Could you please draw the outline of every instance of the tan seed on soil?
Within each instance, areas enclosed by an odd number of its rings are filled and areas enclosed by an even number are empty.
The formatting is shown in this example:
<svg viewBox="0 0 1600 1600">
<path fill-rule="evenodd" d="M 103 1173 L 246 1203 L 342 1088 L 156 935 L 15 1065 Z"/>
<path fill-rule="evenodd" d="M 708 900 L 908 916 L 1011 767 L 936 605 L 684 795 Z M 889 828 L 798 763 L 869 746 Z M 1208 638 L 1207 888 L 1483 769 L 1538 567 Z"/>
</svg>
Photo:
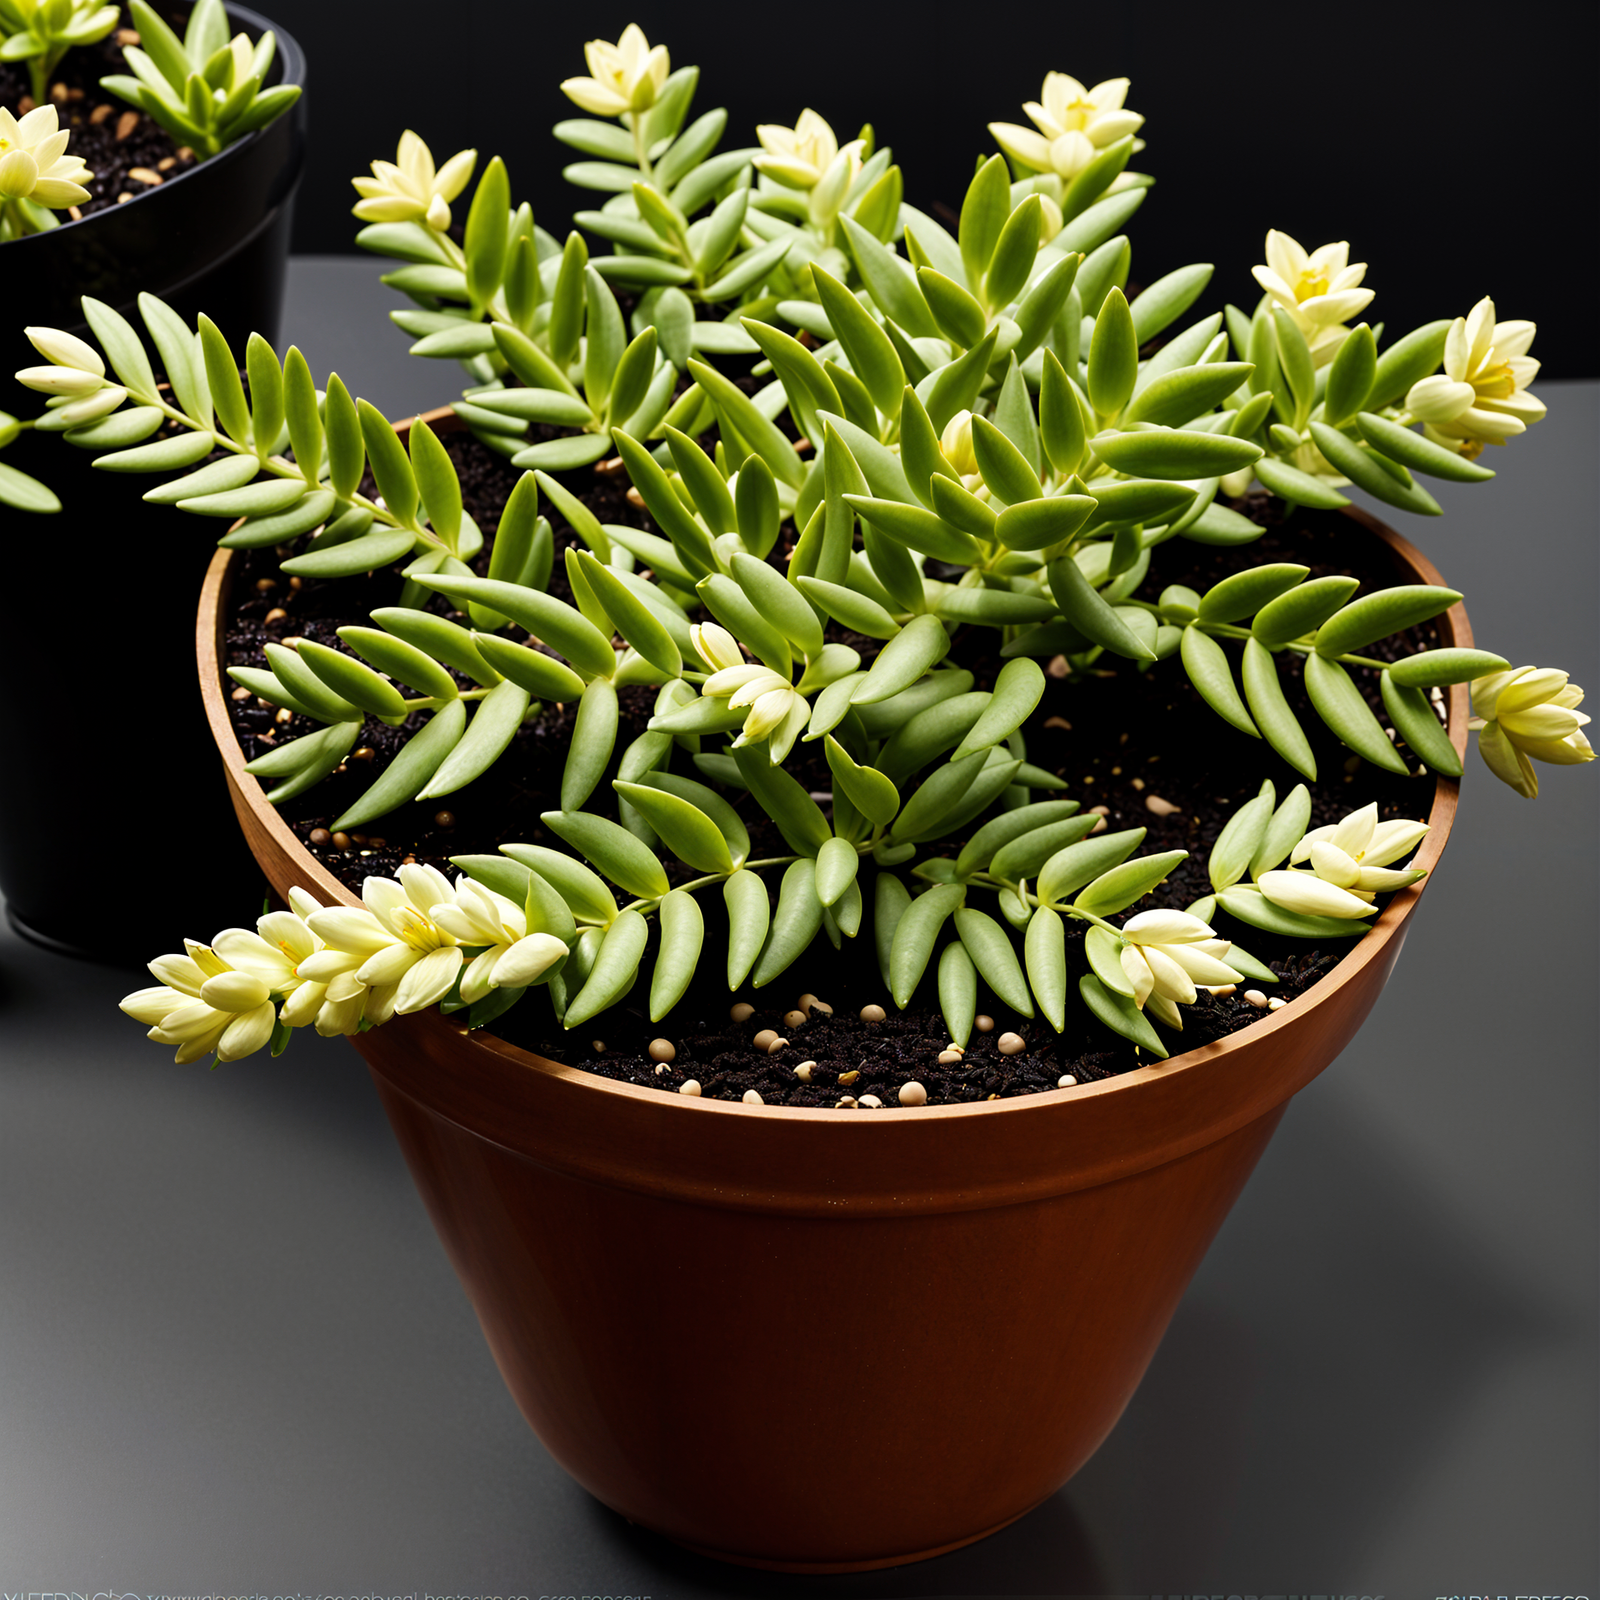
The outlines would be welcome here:
<svg viewBox="0 0 1600 1600">
<path fill-rule="evenodd" d="M 49 91 L 49 98 L 58 105 L 66 103 L 68 92 L 67 86 L 60 81 L 51 85 Z"/>
<path fill-rule="evenodd" d="M 230 698 L 236 701 L 243 701 L 252 698 L 252 692 L 245 687 L 239 687 L 232 691 Z"/>
<path fill-rule="evenodd" d="M 813 1070 L 817 1064 L 813 1061 L 807 1061 L 801 1063 L 794 1068 L 794 1075 L 800 1082 L 811 1083 Z"/>
<path fill-rule="evenodd" d="M 1070 668 L 1065 656 L 1059 654 L 1052 658 L 1046 669 L 1048 675 L 1053 678 L 1062 679 L 1069 675 Z"/>
<path fill-rule="evenodd" d="M 842 1086 L 848 1086 L 854 1084 L 860 1077 L 859 1069 L 852 1069 L 839 1075 L 837 1083 Z"/>
<path fill-rule="evenodd" d="M 96 106 L 90 114 L 88 121 L 94 125 L 100 125 L 111 116 L 115 108 L 110 103 L 103 103 Z"/>
<path fill-rule="evenodd" d="M 153 169 L 141 166 L 130 168 L 128 172 L 129 177 L 148 186 L 158 185 L 164 182 L 162 176 Z"/>
<path fill-rule="evenodd" d="M 115 136 L 118 141 L 126 139 L 135 129 L 138 125 L 139 119 L 139 112 L 132 110 L 127 110 L 120 115 L 115 132 Z"/>
<path fill-rule="evenodd" d="M 1097 815 L 1103 818 L 1110 814 L 1110 806 L 1103 804 L 1099 804 L 1089 808 L 1090 814 Z"/>
<path fill-rule="evenodd" d="M 783 1020 L 785 1027 L 793 1029 L 802 1026 L 806 1020 L 806 1016 L 803 1010 L 792 1010 L 784 1015 Z"/>
<path fill-rule="evenodd" d="M 1286 1007 L 1288 1002 L 1280 997 L 1272 997 L 1268 1002 L 1268 1009 L 1272 1011 L 1280 1010 Z"/>
<path fill-rule="evenodd" d="M 959 1063 L 964 1059 L 962 1053 L 959 1049 L 951 1048 L 940 1052 L 937 1058 L 939 1063 L 947 1065 Z"/>
<path fill-rule="evenodd" d="M 1224 984 L 1226 985 L 1207 986 L 1211 994 L 1221 997 L 1227 997 L 1233 995 L 1237 989 L 1237 984 Z"/>
<path fill-rule="evenodd" d="M 700 1083 L 693 1079 L 687 1079 L 678 1089 L 679 1094 L 695 1097 L 699 1097 L 702 1092 Z"/>
<path fill-rule="evenodd" d="M 834 1109 L 856 1109 L 859 1103 L 852 1097 L 848 1096 L 844 1096 L 836 1102 Z"/>
<path fill-rule="evenodd" d="M 879 1023 L 885 1021 L 886 1013 L 883 1007 L 875 1004 L 869 1004 L 861 1009 L 859 1016 L 860 1020 L 871 1023 Z"/>
<path fill-rule="evenodd" d="M 639 509 L 645 509 L 645 501 L 639 490 L 635 487 L 630 487 L 626 493 L 627 501 Z"/>
<path fill-rule="evenodd" d="M 270 623 L 283 620 L 287 618 L 288 614 L 286 610 L 280 607 L 276 607 L 268 611 L 264 619 L 265 623 Z"/>
<path fill-rule="evenodd" d="M 597 1054 L 604 1053 L 606 1048 L 605 1041 L 598 1039 L 593 1039 L 591 1042 L 591 1048 Z"/>
<path fill-rule="evenodd" d="M 763 1097 L 755 1089 L 751 1089 L 744 1092 L 742 1099 L 743 1103 L 751 1105 L 764 1105 Z"/>
<path fill-rule="evenodd" d="M 1057 728 L 1067 731 L 1071 731 L 1071 723 L 1061 716 L 1052 716 L 1046 719 L 1044 726 L 1048 728 Z"/>
<path fill-rule="evenodd" d="M 257 580 L 255 586 L 258 592 L 265 594 L 271 591 L 277 587 L 277 581 L 270 577 L 264 577 Z"/>
<path fill-rule="evenodd" d="M 676 1052 L 675 1046 L 669 1041 L 663 1038 L 658 1038 L 651 1041 L 648 1047 L 648 1053 L 651 1060 L 660 1063 L 669 1063 L 675 1060 Z"/>
<path fill-rule="evenodd" d="M 1243 992 L 1242 999 L 1248 1004 L 1259 1009 L 1267 1008 L 1268 1000 L 1261 990 L 1251 989 Z"/>
<path fill-rule="evenodd" d="M 987 1033 L 992 1031 L 995 1025 L 993 1017 L 984 1014 L 978 1014 L 974 1019 L 974 1026 L 980 1033 Z"/>
<path fill-rule="evenodd" d="M 871 1094 L 861 1096 L 858 1103 L 863 1108 L 882 1109 L 883 1103 L 880 1098 Z"/>
<path fill-rule="evenodd" d="M 332 834 L 330 841 L 334 848 L 342 851 L 349 849 L 351 842 L 349 835 L 340 831 Z"/>
<path fill-rule="evenodd" d="M 1060 1077 L 1057 1081 L 1057 1087 L 1063 1088 L 1075 1086 L 1077 1081 L 1073 1075 L 1068 1074 Z"/>
<path fill-rule="evenodd" d="M 369 747 L 360 747 L 352 753 L 351 759 L 363 761 L 370 761 L 375 759 L 375 752 L 373 748 Z"/>
<path fill-rule="evenodd" d="M 141 36 L 137 29 L 129 27 L 117 28 L 114 36 L 116 44 L 124 48 L 131 46 L 139 46 L 141 42 Z"/>
<path fill-rule="evenodd" d="M 752 1041 L 753 1047 L 759 1050 L 768 1050 L 774 1041 L 779 1037 L 775 1030 L 770 1028 L 763 1028 L 756 1033 Z"/>
<path fill-rule="evenodd" d="M 1146 809 L 1157 816 L 1168 816 L 1178 813 L 1182 808 L 1157 795 L 1151 794 L 1146 796 L 1145 803 Z"/>
<path fill-rule="evenodd" d="M 156 167 L 157 171 L 163 173 L 170 171 L 176 166 L 177 162 L 175 156 L 167 156 L 158 161 Z"/>
<path fill-rule="evenodd" d="M 898 1090 L 898 1097 L 900 1104 L 907 1106 L 915 1106 L 926 1105 L 928 1098 L 927 1089 L 920 1083 L 915 1081 L 908 1081 Z"/>
<path fill-rule="evenodd" d="M 441 829 L 449 829 L 454 827 L 455 821 L 453 813 L 447 810 L 442 810 L 434 815 L 433 821 L 435 826 Z"/>
<path fill-rule="evenodd" d="M 595 464 L 594 470 L 597 475 L 608 477 L 613 476 L 623 471 L 624 465 L 621 455 L 605 459 Z"/>
<path fill-rule="evenodd" d="M 310 843 L 315 846 L 325 846 L 331 841 L 331 835 L 327 829 L 317 828 L 311 831 L 308 837 Z"/>
<path fill-rule="evenodd" d="M 809 992 L 800 996 L 797 1002 L 798 1009 L 803 1012 L 818 1011 L 826 1015 L 833 1015 L 833 1007 Z"/>
<path fill-rule="evenodd" d="M 276 712 L 274 720 L 280 724 L 286 724 L 292 720 L 293 712 L 286 708 L 281 708 Z"/>
<path fill-rule="evenodd" d="M 1146 786 L 1144 780 L 1137 777 L 1130 780 L 1132 788 L 1142 792 Z"/>
<path fill-rule="evenodd" d="M 749 1003 L 739 1002 L 730 1007 L 729 1017 L 736 1023 L 742 1023 L 748 1020 L 754 1011 L 754 1007 Z"/>
<path fill-rule="evenodd" d="M 1019 1034 L 1008 1032 L 1001 1035 L 997 1043 L 997 1048 L 1003 1055 L 1013 1055 L 1021 1052 L 1027 1047 L 1024 1040 Z"/>
<path fill-rule="evenodd" d="M 767 1053 L 774 1056 L 789 1046 L 788 1038 L 775 1037 L 767 1047 Z"/>
<path fill-rule="evenodd" d="M 654 1071 L 656 1076 L 662 1076 L 667 1074 L 669 1069 L 664 1063 L 655 1067 Z"/>
</svg>

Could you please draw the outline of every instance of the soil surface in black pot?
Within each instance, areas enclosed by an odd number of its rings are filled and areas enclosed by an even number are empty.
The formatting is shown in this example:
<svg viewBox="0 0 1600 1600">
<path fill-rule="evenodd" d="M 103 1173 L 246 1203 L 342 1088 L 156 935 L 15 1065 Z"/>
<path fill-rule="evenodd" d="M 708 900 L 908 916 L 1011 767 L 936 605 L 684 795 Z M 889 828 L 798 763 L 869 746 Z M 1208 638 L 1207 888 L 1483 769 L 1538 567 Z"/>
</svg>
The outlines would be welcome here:
<svg viewBox="0 0 1600 1600">
<path fill-rule="evenodd" d="M 147 114 L 100 87 L 102 77 L 130 74 L 123 47 L 140 43 L 136 29 L 124 25 L 97 42 L 69 50 L 51 77 L 50 99 L 57 107 L 59 125 L 71 132 L 66 154 L 82 158 L 93 174 L 88 201 L 58 214 L 63 221 L 80 219 L 124 203 L 188 170 L 201 160 L 192 149 L 179 143 Z M 19 117 L 33 108 L 26 62 L 0 62 L 0 104 Z M 159 12 L 181 37 L 188 10 L 157 6 Z"/>
<path fill-rule="evenodd" d="M 1089 1082 L 1148 1064 L 1148 1057 L 1095 1020 L 1070 991 L 1065 1033 L 1007 1010 L 980 984 L 979 1005 L 995 1025 L 974 1032 L 958 1062 L 937 1060 L 950 1046 L 931 971 L 903 1013 L 891 1005 L 871 931 L 872 862 L 864 860 L 861 881 L 869 905 L 861 936 L 834 951 L 824 936 L 766 991 L 728 993 L 717 895 L 703 896 L 708 933 L 699 971 L 686 996 L 660 1025 L 649 1022 L 646 979 L 620 1005 L 569 1034 L 562 1031 L 537 990 L 490 1025 L 494 1033 L 544 1056 L 635 1084 L 676 1092 L 692 1080 L 707 1097 L 797 1106 L 900 1105 L 903 1086 L 916 1083 L 933 1105 L 1054 1091 L 1062 1080 Z M 1053 662 L 1044 699 L 1026 729 L 1029 761 L 1059 775 L 1067 787 L 1033 797 L 1076 799 L 1114 830 L 1145 828 L 1140 854 L 1185 848 L 1191 854 L 1158 890 L 1112 922 L 1149 908 L 1186 907 L 1210 891 L 1206 858 L 1225 821 L 1271 777 L 1281 798 L 1300 778 L 1265 745 L 1225 725 L 1203 704 L 1175 657 L 1148 669 L 1105 655 L 1092 673 L 1072 680 Z M 353 756 L 330 778 L 282 809 L 305 846 L 350 888 L 416 860 L 453 872 L 448 859 L 522 841 L 562 847 L 539 818 L 559 805 L 559 782 L 574 707 L 553 706 L 526 725 L 490 773 L 446 801 L 409 805 L 347 837 L 330 826 L 384 768 L 422 718 L 397 731 L 369 718 Z M 1172 582 L 1203 591 L 1231 572 L 1266 562 L 1299 562 L 1315 576 L 1351 574 L 1366 591 L 1406 580 L 1387 549 L 1340 514 L 1298 512 L 1276 523 L 1265 496 L 1237 506 L 1267 524 L 1261 540 L 1233 549 L 1173 541 L 1138 597 L 1152 600 Z M 265 643 L 300 636 L 342 649 L 336 630 L 397 599 L 401 580 L 393 570 L 330 583 L 286 578 L 277 568 L 288 549 L 240 552 L 225 636 L 228 665 L 265 666 Z M 1216 929 L 1279 974 L 1277 985 L 1247 981 L 1231 996 L 1200 995 L 1180 1034 L 1159 1030 L 1174 1056 L 1262 1019 L 1269 996 L 1290 1003 L 1336 964 L 1350 943 L 1279 939 L 1218 914 Z M 1287 696 L 1310 739 L 1319 769 L 1311 826 L 1328 824 L 1371 801 L 1383 817 L 1425 818 L 1435 795 L 1432 775 L 1393 776 L 1357 758 L 1327 731 L 1306 700 L 1296 657 L 1281 674 Z M 467 435 L 445 438 L 461 476 L 466 507 L 486 535 L 476 570 L 485 571 L 500 508 L 520 472 Z M 231 711 L 247 760 L 317 727 L 235 688 Z M 587 469 L 560 476 L 603 521 L 650 527 L 619 472 Z M 967 630 L 952 651 L 985 689 L 1002 664 L 993 630 Z M 785 766 L 826 806 L 832 780 L 819 744 L 798 744 Z M 746 796 L 730 794 L 752 835 L 751 859 L 789 853 L 776 830 Z M 653 710 L 655 689 L 623 689 L 617 755 L 643 730 Z M 1387 660 L 1439 642 L 1431 623 L 1362 652 Z M 580 541 L 548 503 L 558 553 L 549 592 L 569 599 L 560 552 Z M 1069 992 L 1086 968 L 1079 926 L 1068 923 Z M 1380 721 L 1386 722 L 1374 672 L 1351 672 Z M 962 838 L 919 846 L 918 861 L 956 854 Z M 794 534 L 787 523 L 771 560 L 781 568 Z M 831 1007 L 797 1015 L 803 991 Z M 662 858 L 674 882 L 695 875 L 670 857 Z M 673 1046 L 670 1063 L 651 1058 L 655 1040 Z M 673 768 L 698 777 L 687 756 L 676 752 Z M 996 914 L 991 896 L 975 891 L 972 904 Z M 883 1021 L 860 1018 L 873 1005 L 887 1012 Z M 767 1028 L 785 1044 L 754 1043 Z M 442 597 L 431 608 L 456 616 Z"/>
</svg>

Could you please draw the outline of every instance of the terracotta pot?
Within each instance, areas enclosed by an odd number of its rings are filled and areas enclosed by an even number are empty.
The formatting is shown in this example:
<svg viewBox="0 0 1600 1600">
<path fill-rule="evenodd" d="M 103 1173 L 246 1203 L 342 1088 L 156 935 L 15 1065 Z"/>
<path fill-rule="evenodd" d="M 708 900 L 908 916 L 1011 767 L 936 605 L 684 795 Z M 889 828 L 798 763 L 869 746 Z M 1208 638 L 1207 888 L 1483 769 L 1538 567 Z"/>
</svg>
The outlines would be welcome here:
<svg viewBox="0 0 1600 1600">
<path fill-rule="evenodd" d="M 921 1560 L 982 1537 L 1025 1513 L 1067 1481 L 1109 1433 L 1138 1384 L 1190 1278 L 1293 1096 L 1345 1049 L 1372 1007 L 1399 952 L 1421 885 L 1397 892 L 1368 935 L 1306 996 L 1230 1038 L 1119 1077 L 1035 1097 L 880 1114 L 754 1107 L 663 1095 L 553 1063 L 427 1011 L 356 1038 L 416 1182 L 512 1393 L 549 1451 L 588 1491 L 623 1515 L 699 1551 L 744 1564 L 819 1573 Z M 217 646 L 230 557 L 220 554 L 209 574 L 198 624 L 201 678 L 241 824 L 278 892 L 298 883 L 328 901 L 358 902 L 302 848 L 244 770 L 224 701 Z M 1457 785 L 1441 781 L 1417 865 L 1437 864 L 1455 812 Z M 1360 513 L 1352 515 L 1410 568 L 1409 581 L 1439 583 L 1437 571 L 1406 542 Z M 1442 621 L 1447 643 L 1471 643 L 1459 605 Z M 1465 746 L 1466 692 L 1450 696 L 1456 747 Z"/>
</svg>

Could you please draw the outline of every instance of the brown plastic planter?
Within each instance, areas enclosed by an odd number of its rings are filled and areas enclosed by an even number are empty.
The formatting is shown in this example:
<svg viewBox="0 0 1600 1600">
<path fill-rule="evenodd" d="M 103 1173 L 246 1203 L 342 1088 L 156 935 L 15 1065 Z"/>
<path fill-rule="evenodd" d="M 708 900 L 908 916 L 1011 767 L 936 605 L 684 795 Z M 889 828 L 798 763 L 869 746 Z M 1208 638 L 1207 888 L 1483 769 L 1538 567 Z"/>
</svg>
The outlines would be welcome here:
<svg viewBox="0 0 1600 1600">
<path fill-rule="evenodd" d="M 762 1108 L 667 1096 L 550 1062 L 427 1011 L 355 1038 L 438 1233 L 468 1293 L 505 1380 L 540 1439 L 579 1483 L 622 1515 L 700 1551 L 750 1565 L 821 1573 L 912 1562 L 981 1538 L 1027 1512 L 1068 1480 L 1108 1434 L 1137 1386 L 1190 1278 L 1293 1096 L 1337 1056 L 1367 1017 L 1398 954 L 1422 885 L 1400 891 L 1339 967 L 1297 1002 L 1228 1039 L 1107 1081 L 1025 1099 L 887 1113 Z M 230 557 L 220 554 L 209 573 L 199 619 L 200 676 L 240 822 L 279 894 L 298 883 L 330 902 L 357 903 L 297 842 L 244 769 L 227 715 L 217 646 Z M 1417 865 L 1437 864 L 1456 809 L 1457 785 L 1441 781 Z M 1404 540 L 1358 512 L 1351 515 L 1409 565 L 1411 582 L 1440 583 L 1436 570 Z M 1458 750 L 1465 746 L 1466 690 L 1451 691 L 1450 724 Z M 1460 605 L 1441 623 L 1446 644 L 1472 642 Z"/>
</svg>

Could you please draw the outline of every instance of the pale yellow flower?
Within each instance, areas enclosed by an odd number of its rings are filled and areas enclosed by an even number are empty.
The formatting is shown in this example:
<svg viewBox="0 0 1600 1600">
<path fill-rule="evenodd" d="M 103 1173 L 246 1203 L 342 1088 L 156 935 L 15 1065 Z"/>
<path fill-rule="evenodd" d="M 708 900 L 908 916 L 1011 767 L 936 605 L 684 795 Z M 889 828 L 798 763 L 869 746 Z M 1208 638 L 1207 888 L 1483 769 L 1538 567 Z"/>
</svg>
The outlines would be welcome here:
<svg viewBox="0 0 1600 1600">
<path fill-rule="evenodd" d="M 1123 944 L 1119 955 L 1123 972 L 1133 986 L 1135 1004 L 1141 1009 L 1148 1007 L 1170 1025 L 1182 1027 L 1176 1005 L 1194 1003 L 1199 987 L 1242 982 L 1242 975 L 1224 963 L 1231 942 L 1217 937 L 1211 927 L 1199 918 L 1178 910 L 1155 910 L 1135 914 L 1120 929 Z"/>
<path fill-rule="evenodd" d="M 255 974 L 234 969 L 213 948 L 186 939 L 184 955 L 165 955 L 148 964 L 150 972 L 161 981 L 160 986 L 137 991 L 119 1002 L 120 1008 L 137 1020 L 152 1024 L 147 1037 L 159 1043 L 178 1046 L 175 1061 L 183 1065 L 213 1054 L 228 1062 L 252 1053 L 270 1041 L 276 1016 L 269 985 Z"/>
<path fill-rule="evenodd" d="M 392 1013 L 405 1014 L 425 1009 L 445 996 L 454 984 L 464 961 L 459 939 L 433 921 L 434 906 L 455 904 L 455 891 L 438 869 L 414 863 L 401 866 L 396 879 L 366 878 L 362 888 L 363 909 L 336 907 L 313 912 L 307 920 L 313 931 L 324 940 L 326 948 L 301 965 L 301 972 L 327 983 L 352 971 L 356 980 L 375 989 L 394 987 Z"/>
<path fill-rule="evenodd" d="M 1363 310 L 1374 299 L 1374 291 L 1359 287 L 1366 272 L 1366 263 L 1350 264 L 1348 242 L 1325 244 L 1309 254 L 1295 239 L 1276 230 L 1269 230 L 1265 243 L 1266 263 L 1251 269 L 1258 284 L 1289 313 L 1304 336 L 1318 367 L 1330 362 L 1349 331 L 1342 325 Z"/>
<path fill-rule="evenodd" d="M 1493 773 L 1526 798 L 1536 798 L 1539 784 L 1530 759 L 1557 765 L 1582 764 L 1595 759 L 1595 753 L 1582 729 L 1591 719 L 1576 709 L 1585 696 L 1560 670 L 1524 667 L 1495 673 L 1474 681 L 1471 686 L 1474 713 L 1468 725 L 1479 732 L 1479 752 Z"/>
<path fill-rule="evenodd" d="M 1467 317 L 1456 319 L 1447 335 L 1442 373 L 1423 378 L 1408 391 L 1405 404 L 1415 420 L 1423 421 L 1427 437 L 1470 458 L 1477 457 L 1485 443 L 1500 445 L 1546 415 L 1545 404 L 1526 392 L 1541 364 L 1527 356 L 1537 325 L 1527 320 L 1496 322 L 1493 300 L 1485 296 Z"/>
<path fill-rule="evenodd" d="M 731 709 L 749 708 L 739 737 L 734 742 L 736 747 L 770 739 L 769 754 L 772 764 L 780 764 L 810 720 L 810 707 L 805 697 L 793 688 L 789 678 L 761 664 L 743 664 L 715 670 L 701 688 L 707 698 L 727 698 Z"/>
<path fill-rule="evenodd" d="M 714 673 L 722 669 L 744 665 L 744 657 L 737 642 L 729 631 L 714 622 L 690 625 L 691 640 L 697 653 L 708 668 Z"/>
<path fill-rule="evenodd" d="M 960 410 L 953 415 L 942 431 L 939 442 L 941 454 L 956 474 L 964 481 L 979 471 L 972 439 L 973 414 L 968 410 Z"/>
<path fill-rule="evenodd" d="M 372 162 L 372 177 L 358 177 L 350 181 L 363 198 L 352 209 L 357 217 L 372 223 L 419 221 L 442 233 L 452 224 L 449 203 L 462 192 L 470 178 L 476 162 L 476 149 L 461 150 L 437 170 L 430 149 L 418 135 L 408 129 L 400 138 L 395 163 L 380 160 Z"/>
<path fill-rule="evenodd" d="M 562 91 L 583 109 L 599 116 L 613 117 L 646 111 L 654 104 L 670 71 L 670 59 L 666 46 L 651 47 L 639 25 L 630 23 L 616 43 L 593 39 L 585 45 L 585 55 L 591 76 L 570 78 L 561 84 Z"/>
<path fill-rule="evenodd" d="M 567 957 L 568 947 L 560 939 L 544 932 L 528 934 L 525 910 L 509 899 L 463 876 L 456 881 L 453 902 L 441 902 L 430 910 L 435 924 L 465 945 L 486 947 L 468 962 L 461 975 L 460 996 L 464 1003 L 472 1004 L 496 987 L 523 987 L 535 982 Z"/>
<path fill-rule="evenodd" d="M 107 388 L 104 363 L 98 352 L 81 338 L 61 330 L 44 327 L 28 327 L 23 331 L 37 351 L 53 364 L 22 369 L 14 375 L 20 383 L 39 392 L 61 397 L 73 397 L 74 407 Z M 118 401 L 103 408 L 110 411 L 126 392 L 117 388 Z"/>
<path fill-rule="evenodd" d="M 1391 869 L 1389 864 L 1410 853 L 1429 830 L 1427 824 L 1402 818 L 1380 823 L 1375 802 L 1346 815 L 1340 822 L 1309 831 L 1296 845 L 1290 855 L 1291 866 L 1309 863 L 1310 871 L 1276 870 L 1263 872 L 1256 883 L 1264 897 L 1283 908 L 1300 914 L 1350 919 L 1366 916 L 1375 911 L 1374 895 L 1403 887 L 1426 875 L 1420 870 Z"/>
<path fill-rule="evenodd" d="M 1031 170 L 1071 179 L 1094 159 L 1098 152 L 1140 128 L 1145 118 L 1125 109 L 1124 102 L 1131 81 L 1127 78 L 1108 79 L 1089 89 L 1068 74 L 1053 72 L 1046 74 L 1039 102 L 1028 102 L 1023 108 L 1035 125 L 1035 130 L 1008 123 L 991 123 L 988 129 L 1006 153 Z M 1136 141 L 1134 149 L 1143 148 L 1142 141 Z"/>
<path fill-rule="evenodd" d="M 852 140 L 841 149 L 830 125 L 816 111 L 805 109 L 793 128 L 780 125 L 759 125 L 756 130 L 763 152 L 753 158 L 753 163 L 760 171 L 791 187 L 810 190 L 820 183 L 842 152 L 850 162 L 850 178 L 859 170 L 863 140 Z"/>
<path fill-rule="evenodd" d="M 0 106 L 0 201 L 24 199 L 54 210 L 82 203 L 91 197 L 85 183 L 94 176 L 80 157 L 65 155 L 71 132 L 58 127 L 57 108 L 45 103 L 18 119 L 8 110 Z"/>
</svg>

